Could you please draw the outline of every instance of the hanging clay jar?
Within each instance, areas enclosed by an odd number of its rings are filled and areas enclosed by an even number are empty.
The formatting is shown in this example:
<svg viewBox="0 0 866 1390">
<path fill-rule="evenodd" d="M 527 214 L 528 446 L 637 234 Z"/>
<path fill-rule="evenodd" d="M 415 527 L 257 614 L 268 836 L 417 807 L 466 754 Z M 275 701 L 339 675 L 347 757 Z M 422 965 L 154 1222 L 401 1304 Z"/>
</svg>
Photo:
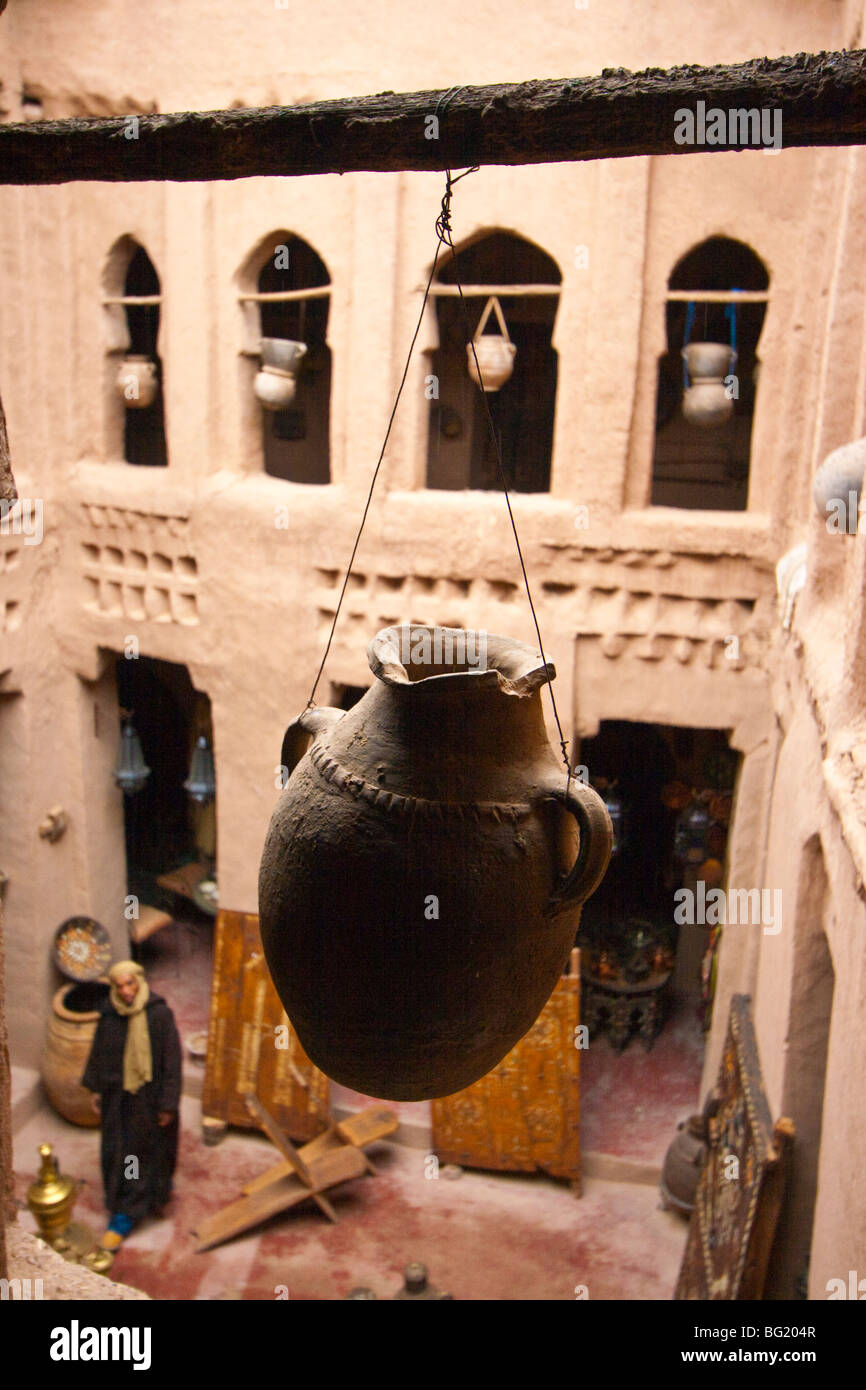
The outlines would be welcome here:
<svg viewBox="0 0 866 1390">
<path fill-rule="evenodd" d="M 262 366 L 254 381 L 254 393 L 265 409 L 275 412 L 286 409 L 295 400 L 297 375 L 301 362 L 307 351 L 307 344 L 286 339 L 262 338 L 261 343 Z"/>
<path fill-rule="evenodd" d="M 282 1002 L 310 1059 L 334 1080 L 375 1098 L 415 1100 L 452 1094 L 486 1074 L 531 1027 L 558 981 L 573 945 L 581 903 L 601 882 L 610 855 L 611 825 L 603 801 L 587 784 L 567 779 L 546 734 L 539 689 L 554 672 L 531 647 L 503 636 L 408 624 L 382 630 L 367 649 L 375 683 L 351 710 L 309 708 L 288 727 L 281 762 L 292 773 L 274 812 L 263 853 L 259 883 L 260 928 L 267 964 Z"/>
<path fill-rule="evenodd" d="M 486 304 L 471 344 L 467 344 L 468 370 L 473 380 L 487 392 L 496 391 L 510 378 L 517 349 L 510 339 L 498 298 L 491 295 Z M 497 334 L 484 334 L 484 329 L 491 312 L 495 312 L 501 331 Z"/>
<path fill-rule="evenodd" d="M 721 343 L 697 342 L 686 346 L 682 351 L 688 372 L 690 384 L 685 390 L 682 407 L 684 417 L 692 424 L 706 428 L 718 428 L 729 419 L 733 411 L 733 399 L 727 392 L 725 378 L 733 371 L 737 355 L 728 345 Z"/>
<path fill-rule="evenodd" d="M 143 409 L 149 407 L 156 398 L 158 388 L 157 365 L 150 357 L 139 355 L 127 355 L 121 364 L 116 380 L 116 391 L 128 409 Z"/>
</svg>

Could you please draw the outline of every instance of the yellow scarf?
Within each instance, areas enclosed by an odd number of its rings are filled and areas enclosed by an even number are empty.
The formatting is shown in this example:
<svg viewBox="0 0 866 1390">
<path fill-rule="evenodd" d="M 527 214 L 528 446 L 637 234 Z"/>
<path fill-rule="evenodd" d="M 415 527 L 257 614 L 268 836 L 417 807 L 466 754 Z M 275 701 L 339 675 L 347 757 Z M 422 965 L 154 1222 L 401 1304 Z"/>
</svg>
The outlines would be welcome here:
<svg viewBox="0 0 866 1390">
<path fill-rule="evenodd" d="M 109 972 L 111 1002 L 116 1012 L 129 1018 L 123 1058 L 123 1089 L 134 1094 L 146 1083 L 152 1080 L 152 1055 L 149 1031 L 145 1010 L 149 997 L 149 987 L 141 967 L 133 961 L 122 961 L 114 964 Z M 128 1006 L 120 997 L 117 987 L 117 980 L 129 975 L 135 975 L 139 981 L 139 988 L 133 1003 Z"/>
</svg>

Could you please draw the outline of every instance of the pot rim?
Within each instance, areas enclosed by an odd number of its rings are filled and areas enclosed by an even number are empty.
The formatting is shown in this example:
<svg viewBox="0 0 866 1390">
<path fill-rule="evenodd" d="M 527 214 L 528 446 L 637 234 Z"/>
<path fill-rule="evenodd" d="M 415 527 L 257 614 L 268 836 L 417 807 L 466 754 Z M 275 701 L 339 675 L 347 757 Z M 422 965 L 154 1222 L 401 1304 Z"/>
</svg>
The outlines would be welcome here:
<svg viewBox="0 0 866 1390">
<path fill-rule="evenodd" d="M 711 360 L 736 362 L 738 355 L 737 351 L 728 344 L 719 342 L 697 341 L 686 345 L 681 350 L 681 355 L 690 366 L 693 358 L 700 358 L 702 354 L 707 359 Z"/>
<path fill-rule="evenodd" d="M 506 693 L 522 696 L 532 695 L 540 686 L 556 678 L 556 669 L 551 661 L 544 662 L 540 651 L 516 639 L 479 629 L 465 629 L 413 623 L 389 626 L 380 630 L 367 646 L 367 657 L 371 671 L 383 683 L 396 689 L 416 689 L 439 693 L 447 690 L 466 691 L 497 687 Z M 452 650 L 471 646 L 473 652 L 484 651 L 487 664 L 477 669 L 467 668 L 467 663 L 453 660 L 427 663 L 423 665 L 456 665 L 464 669 L 448 670 L 412 679 L 401 657 L 407 657 L 409 648 L 427 634 L 435 652 L 437 639 L 441 649 L 446 639 L 450 639 Z"/>
<path fill-rule="evenodd" d="M 68 1010 L 64 1002 L 66 995 L 80 984 L 88 984 L 101 983 L 110 984 L 108 977 L 104 975 L 97 979 L 84 981 L 71 980 L 56 991 L 52 999 L 52 1009 L 55 1015 L 63 1021 L 78 1023 L 85 1023 L 99 1020 L 101 1009 L 82 1011 Z"/>
</svg>

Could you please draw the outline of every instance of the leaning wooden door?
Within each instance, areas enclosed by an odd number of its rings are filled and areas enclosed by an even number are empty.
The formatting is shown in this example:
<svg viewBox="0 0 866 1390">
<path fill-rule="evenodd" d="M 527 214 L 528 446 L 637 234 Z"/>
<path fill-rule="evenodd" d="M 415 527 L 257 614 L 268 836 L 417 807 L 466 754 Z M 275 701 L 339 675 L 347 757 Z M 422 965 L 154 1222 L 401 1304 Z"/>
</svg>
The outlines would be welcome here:
<svg viewBox="0 0 866 1390">
<path fill-rule="evenodd" d="M 292 1139 L 309 1140 L 324 1131 L 328 1124 L 329 1080 L 306 1056 L 279 1000 L 264 959 L 257 915 L 221 910 L 217 918 L 206 1065 L 201 1112 L 206 1119 L 249 1128 L 255 1125 L 244 1100 L 247 1094 L 255 1094 Z"/>
<path fill-rule="evenodd" d="M 528 1171 L 539 1170 L 580 1183 L 579 1112 L 579 950 L 571 951 L 570 974 L 562 977 L 535 1024 L 495 1069 L 465 1090 L 432 1102 L 433 1148 L 440 1161 L 499 1170 Z"/>
</svg>

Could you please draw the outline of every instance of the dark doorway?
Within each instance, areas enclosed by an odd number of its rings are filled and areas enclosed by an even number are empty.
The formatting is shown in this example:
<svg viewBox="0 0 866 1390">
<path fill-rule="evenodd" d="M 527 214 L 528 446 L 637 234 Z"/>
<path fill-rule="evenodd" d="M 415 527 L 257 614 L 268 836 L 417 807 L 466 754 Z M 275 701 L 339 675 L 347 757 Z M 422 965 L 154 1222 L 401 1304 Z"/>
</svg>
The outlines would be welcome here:
<svg viewBox="0 0 866 1390">
<path fill-rule="evenodd" d="M 144 760 L 152 771 L 141 791 L 124 796 L 126 849 L 129 891 L 150 904 L 163 897 L 155 882 L 163 874 L 206 857 L 212 846 L 213 806 L 198 807 L 184 789 L 197 736 L 204 731 L 211 741 L 209 700 L 194 689 L 186 666 L 141 656 L 136 659 L 117 658 L 118 705 L 130 717 L 141 743 Z"/>
<path fill-rule="evenodd" d="M 675 918 L 675 893 L 684 887 L 695 890 L 699 877 L 720 886 L 725 872 L 728 822 L 739 761 L 722 731 L 647 724 L 627 721 L 602 721 L 597 737 L 580 742 L 580 762 L 587 768 L 589 779 L 609 803 L 609 809 L 621 808 L 622 818 L 617 847 L 604 881 L 583 909 L 579 944 L 587 947 L 590 954 L 606 951 L 613 970 L 629 956 L 636 922 L 641 922 L 662 957 L 673 965 L 672 987 L 699 1003 L 703 994 L 708 1024 L 711 999 L 707 954 L 714 946 L 712 927 L 698 923 L 680 927 Z"/>
</svg>

